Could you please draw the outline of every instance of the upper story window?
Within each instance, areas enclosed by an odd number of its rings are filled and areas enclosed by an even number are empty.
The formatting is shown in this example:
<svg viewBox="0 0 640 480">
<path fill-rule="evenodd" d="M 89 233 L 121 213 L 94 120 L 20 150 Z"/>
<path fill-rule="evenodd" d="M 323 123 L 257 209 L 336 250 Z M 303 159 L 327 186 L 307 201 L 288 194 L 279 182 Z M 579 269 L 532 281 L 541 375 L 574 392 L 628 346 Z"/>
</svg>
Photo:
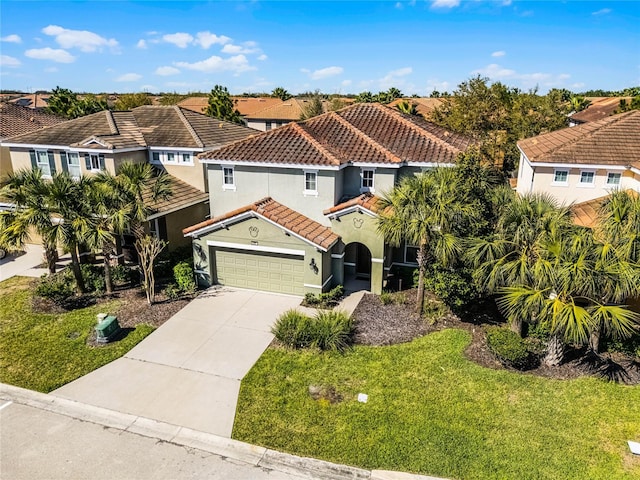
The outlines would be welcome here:
<svg viewBox="0 0 640 480">
<path fill-rule="evenodd" d="M 594 186 L 595 182 L 595 171 L 581 171 L 580 178 L 580 183 L 579 181 L 580 186 Z"/>
<path fill-rule="evenodd" d="M 607 175 L 607 180 L 606 182 L 607 186 L 619 186 L 621 181 L 621 173 L 617 172 L 609 172 Z"/>
<path fill-rule="evenodd" d="M 272 122 L 270 121 L 266 121 L 265 124 L 265 129 L 266 131 L 270 131 L 272 128 Z"/>
<path fill-rule="evenodd" d="M 43 151 L 35 151 L 36 166 L 41 170 L 44 177 L 51 177 L 55 171 L 55 167 L 53 161 L 53 155 L 51 152 Z"/>
<path fill-rule="evenodd" d="M 191 152 L 162 151 L 151 151 L 151 162 L 154 163 L 166 164 L 181 165 L 193 165 L 193 156 Z"/>
<path fill-rule="evenodd" d="M 304 170 L 304 195 L 317 195 L 318 191 L 317 190 L 317 171 L 309 170 Z"/>
<path fill-rule="evenodd" d="M 556 185 L 564 185 L 564 186 L 568 185 L 568 178 L 569 172 L 568 170 L 556 169 L 554 172 L 554 177 L 553 184 Z"/>
<path fill-rule="evenodd" d="M 61 159 L 64 165 L 66 162 L 66 167 L 68 172 L 72 178 L 76 179 L 80 178 L 81 174 L 80 161 L 79 154 L 76 152 L 61 152 Z"/>
<path fill-rule="evenodd" d="M 235 186 L 234 167 L 223 167 L 223 189 L 228 190 L 235 190 Z"/>
<path fill-rule="evenodd" d="M 96 171 L 105 170 L 105 158 L 103 154 L 102 154 L 84 153 L 85 159 L 85 166 L 87 171 Z"/>
<path fill-rule="evenodd" d="M 374 192 L 374 177 L 375 169 L 367 169 L 363 168 L 361 171 L 361 192 Z"/>
</svg>

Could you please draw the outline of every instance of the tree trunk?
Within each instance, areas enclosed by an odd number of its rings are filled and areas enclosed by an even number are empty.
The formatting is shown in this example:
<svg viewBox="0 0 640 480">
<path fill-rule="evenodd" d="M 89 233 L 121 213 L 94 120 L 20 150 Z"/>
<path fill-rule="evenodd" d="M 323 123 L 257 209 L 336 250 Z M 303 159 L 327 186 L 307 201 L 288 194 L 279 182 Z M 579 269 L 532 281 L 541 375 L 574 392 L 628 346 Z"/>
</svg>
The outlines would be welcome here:
<svg viewBox="0 0 640 480">
<path fill-rule="evenodd" d="M 77 246 L 74 244 L 70 246 L 71 262 L 72 269 L 76 283 L 78 292 L 80 294 L 85 294 L 85 287 L 80 266 L 77 250 Z"/>
<path fill-rule="evenodd" d="M 564 343 L 561 335 L 555 333 L 549 338 L 546 355 L 543 360 L 543 364 L 551 367 L 558 366 L 562 363 L 563 359 L 564 351 Z"/>
<path fill-rule="evenodd" d="M 56 264 L 58 256 L 57 251 L 55 246 L 45 246 L 45 256 L 48 268 L 50 274 L 56 274 Z"/>
<path fill-rule="evenodd" d="M 124 265 L 125 263 L 123 252 L 122 243 L 122 239 L 120 235 L 116 234 L 114 236 L 114 240 L 115 250 L 117 257 L 118 265 Z"/>
<path fill-rule="evenodd" d="M 601 324 L 597 324 L 591 333 L 589 341 L 589 348 L 595 353 L 599 353 L 599 346 L 602 332 L 602 328 Z"/>
<path fill-rule="evenodd" d="M 511 330 L 515 332 L 518 336 L 523 337 L 523 329 L 524 323 L 522 319 L 518 317 L 512 320 L 510 326 Z"/>
<path fill-rule="evenodd" d="M 419 267 L 419 274 L 417 296 L 416 309 L 416 313 L 422 317 L 424 307 L 425 289 L 424 281 L 426 266 L 426 244 L 422 241 L 417 255 L 417 259 Z"/>
</svg>

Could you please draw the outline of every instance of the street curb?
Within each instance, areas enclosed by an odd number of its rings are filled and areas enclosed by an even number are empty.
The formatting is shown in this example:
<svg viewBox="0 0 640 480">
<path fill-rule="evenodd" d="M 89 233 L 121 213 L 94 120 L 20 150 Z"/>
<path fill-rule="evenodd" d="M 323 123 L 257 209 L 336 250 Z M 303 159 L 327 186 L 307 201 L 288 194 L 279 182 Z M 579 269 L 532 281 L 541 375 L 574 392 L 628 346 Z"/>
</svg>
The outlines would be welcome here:
<svg viewBox="0 0 640 480">
<path fill-rule="evenodd" d="M 0 399 L 70 417 L 76 419 L 151 438 L 204 451 L 252 465 L 312 479 L 333 480 L 447 480 L 434 477 L 391 471 L 374 470 L 372 471 L 305 457 L 300 457 L 216 435 L 147 418 L 106 409 L 55 396 L 0 383 Z"/>
</svg>

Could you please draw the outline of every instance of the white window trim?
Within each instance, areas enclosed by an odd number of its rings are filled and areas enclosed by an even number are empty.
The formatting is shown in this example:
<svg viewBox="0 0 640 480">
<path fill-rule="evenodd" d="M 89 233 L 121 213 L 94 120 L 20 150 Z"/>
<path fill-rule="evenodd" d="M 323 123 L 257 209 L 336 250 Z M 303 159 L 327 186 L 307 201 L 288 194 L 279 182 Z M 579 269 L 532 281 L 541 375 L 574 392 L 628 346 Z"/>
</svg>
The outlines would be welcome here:
<svg viewBox="0 0 640 480">
<path fill-rule="evenodd" d="M 318 196 L 318 170 L 303 170 L 303 179 L 304 183 L 303 188 L 304 186 L 303 195 L 306 196 Z M 307 182 L 306 178 L 307 174 L 314 174 L 315 176 L 315 186 L 316 186 L 315 190 L 308 190 L 306 187 L 306 182 Z"/>
<path fill-rule="evenodd" d="M 416 262 L 409 262 L 407 259 L 407 248 L 414 248 L 419 249 L 419 245 L 412 245 L 405 243 L 404 247 L 403 258 L 404 263 L 408 265 L 418 265 L 418 263 Z"/>
<path fill-rule="evenodd" d="M 167 165 L 184 166 L 194 166 L 194 152 L 190 151 L 176 150 L 151 150 L 149 153 L 149 159 L 150 163 L 158 165 L 159 164 Z M 189 162 L 182 161 L 184 154 L 188 154 L 190 158 Z M 174 154 L 174 160 L 172 161 L 167 160 L 169 154 Z M 159 161 L 154 160 L 153 157 L 154 153 L 158 154 L 159 158 Z"/>
<path fill-rule="evenodd" d="M 597 173 L 596 170 L 592 169 L 581 169 L 580 172 L 580 176 L 578 177 L 578 181 L 577 186 L 581 188 L 595 188 Z M 582 180 L 582 174 L 584 173 L 593 173 L 593 181 L 589 183 L 584 183 L 580 180 Z"/>
<path fill-rule="evenodd" d="M 375 193 L 375 174 L 376 168 L 366 168 L 362 167 L 360 173 L 360 178 L 361 184 L 360 189 L 360 193 L 371 192 L 371 193 Z M 371 172 L 373 176 L 372 181 L 372 186 L 370 187 L 366 187 L 363 185 L 364 179 L 364 171 Z"/>
<path fill-rule="evenodd" d="M 77 160 L 77 165 L 73 165 L 73 167 L 77 167 L 78 175 L 70 175 L 75 179 L 79 179 L 82 174 L 82 171 L 80 155 L 78 152 L 65 152 L 65 158 L 67 170 L 69 172 L 71 172 L 71 168 L 72 166 L 70 162 L 71 156 L 71 155 L 75 155 L 75 157 Z"/>
<path fill-rule="evenodd" d="M 235 168 L 232 166 L 222 166 L 222 189 L 225 190 L 236 191 L 235 176 Z M 232 184 L 226 184 L 225 181 L 225 170 L 227 169 L 231 170 L 231 174 L 233 182 Z"/>
<path fill-rule="evenodd" d="M 555 168 L 554 171 L 553 176 L 553 180 L 551 184 L 553 186 L 568 186 L 569 182 L 570 169 L 560 168 Z M 560 182 L 555 180 L 556 178 L 557 172 L 566 172 L 567 174 L 567 180 L 563 182 Z"/>
<path fill-rule="evenodd" d="M 101 171 L 100 166 L 100 154 L 90 153 L 89 152 L 89 156 L 91 168 L 90 171 L 93 172 L 99 172 Z M 97 158 L 97 168 L 94 168 L 93 157 Z"/>
<path fill-rule="evenodd" d="M 49 151 L 47 150 L 35 150 L 36 160 L 36 164 L 40 169 L 42 172 L 42 177 L 48 179 L 52 178 L 51 171 L 51 167 L 49 161 Z M 40 154 L 43 152 L 47 159 L 46 163 L 47 169 L 50 173 L 46 174 L 42 167 L 42 163 L 40 161 Z"/>
<path fill-rule="evenodd" d="M 607 171 L 607 174 L 605 178 L 605 183 L 606 187 L 611 188 L 616 188 L 620 186 L 622 182 L 622 178 L 623 178 L 622 172 L 618 171 Z M 609 176 L 611 175 L 619 175 L 619 179 L 618 183 L 609 183 Z"/>
</svg>

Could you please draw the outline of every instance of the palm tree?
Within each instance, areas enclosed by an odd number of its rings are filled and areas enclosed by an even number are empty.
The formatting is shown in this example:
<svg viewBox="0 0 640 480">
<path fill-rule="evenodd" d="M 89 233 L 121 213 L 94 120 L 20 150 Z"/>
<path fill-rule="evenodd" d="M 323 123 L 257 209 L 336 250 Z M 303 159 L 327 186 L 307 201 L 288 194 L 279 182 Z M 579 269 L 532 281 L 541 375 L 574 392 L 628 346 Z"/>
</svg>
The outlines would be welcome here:
<svg viewBox="0 0 640 480">
<path fill-rule="evenodd" d="M 43 178 L 41 169 L 22 170 L 9 174 L 1 190 L 0 195 L 16 206 L 13 210 L 0 212 L 0 244 L 16 248 L 21 248 L 29 241 L 32 230 L 42 238 L 48 268 L 50 273 L 55 273 L 56 269 L 57 252 L 52 210 L 48 201 L 48 182 Z"/>
<path fill-rule="evenodd" d="M 424 276 L 429 261 L 436 261 L 445 266 L 451 266 L 460 255 L 462 250 L 460 234 L 468 223 L 476 218 L 478 209 L 469 199 L 464 189 L 459 188 L 458 176 L 456 170 L 449 168 L 437 168 L 429 172 L 405 178 L 390 192 L 383 197 L 382 213 L 378 216 L 378 231 L 389 244 L 397 247 L 404 241 L 418 246 L 418 260 L 419 278 L 416 310 L 421 314 L 424 301 Z"/>
<path fill-rule="evenodd" d="M 409 115 L 419 115 L 418 111 L 417 110 L 417 105 L 406 100 L 402 101 L 396 105 L 396 107 L 401 113 Z"/>
<path fill-rule="evenodd" d="M 572 96 L 569 100 L 572 110 L 576 113 L 581 111 L 587 108 L 591 103 L 591 101 L 582 96 Z"/>
<path fill-rule="evenodd" d="M 546 255 L 548 249 L 557 247 L 560 238 L 573 227 L 569 208 L 559 208 L 551 196 L 543 194 L 533 194 L 525 196 L 512 196 L 499 215 L 494 234 L 487 238 L 478 238 L 471 240 L 465 255 L 475 269 L 474 275 L 479 286 L 487 293 L 498 293 L 502 288 L 523 285 L 538 286 L 540 280 L 544 278 L 551 266 L 550 262 Z M 525 314 L 530 312 L 514 312 L 507 316 L 513 331 L 522 336 L 524 320 L 528 318 Z M 529 321 L 535 321 L 535 317 L 529 317 Z"/>
<path fill-rule="evenodd" d="M 283 101 L 285 101 L 293 97 L 292 96 L 286 89 L 285 89 L 281 87 L 275 87 L 270 96 L 281 99 Z"/>
</svg>

